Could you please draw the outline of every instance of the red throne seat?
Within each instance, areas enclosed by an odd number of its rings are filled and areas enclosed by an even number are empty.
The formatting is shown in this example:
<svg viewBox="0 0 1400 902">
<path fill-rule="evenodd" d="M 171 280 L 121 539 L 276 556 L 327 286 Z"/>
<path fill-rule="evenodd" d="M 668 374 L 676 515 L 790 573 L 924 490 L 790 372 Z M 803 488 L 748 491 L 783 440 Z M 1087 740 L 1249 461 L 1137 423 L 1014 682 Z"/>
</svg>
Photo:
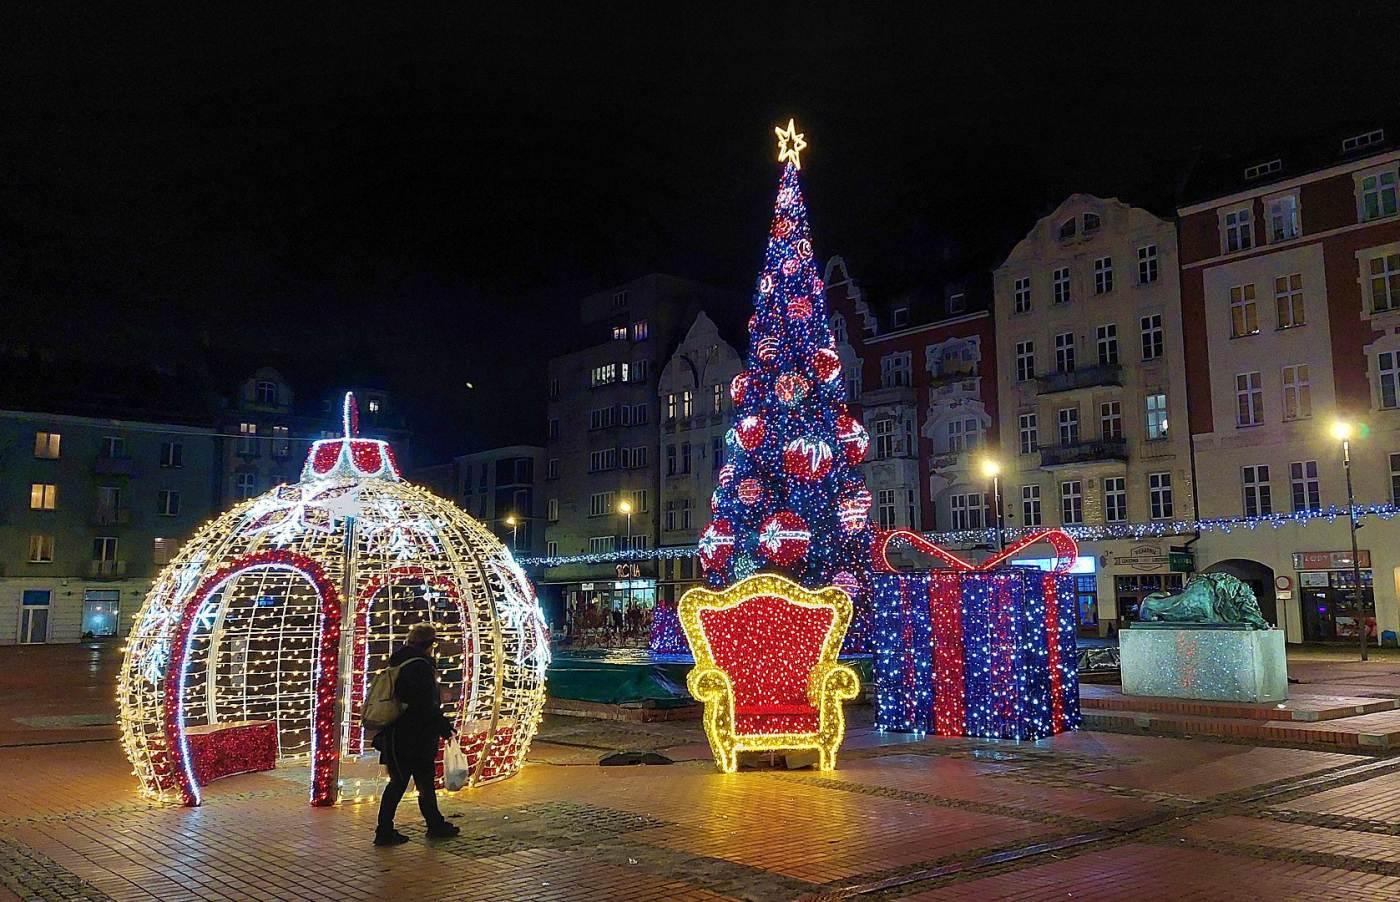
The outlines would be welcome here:
<svg viewBox="0 0 1400 902">
<path fill-rule="evenodd" d="M 855 672 L 835 660 L 851 616 L 851 602 L 844 592 L 834 587 L 811 592 L 781 577 L 766 574 L 747 578 L 721 594 L 698 588 L 687 593 L 678 605 L 681 622 L 697 660 L 687 681 L 693 696 L 705 703 L 705 726 L 720 769 L 734 771 L 739 750 L 817 749 L 822 769 L 832 768 L 845 729 L 841 702 L 859 692 Z"/>
</svg>

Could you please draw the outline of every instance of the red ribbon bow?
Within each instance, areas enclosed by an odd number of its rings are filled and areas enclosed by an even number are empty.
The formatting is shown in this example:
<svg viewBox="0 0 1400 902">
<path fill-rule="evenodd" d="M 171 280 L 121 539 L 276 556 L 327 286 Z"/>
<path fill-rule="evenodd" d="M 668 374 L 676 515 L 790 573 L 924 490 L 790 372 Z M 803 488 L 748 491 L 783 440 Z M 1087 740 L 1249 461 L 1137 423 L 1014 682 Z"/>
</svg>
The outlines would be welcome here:
<svg viewBox="0 0 1400 902">
<path fill-rule="evenodd" d="M 1078 557 L 1077 542 L 1061 529 L 1048 529 L 1027 533 L 987 560 L 975 565 L 910 530 L 898 529 L 878 533 L 872 548 L 872 557 L 875 569 L 884 572 L 898 572 L 887 558 L 888 547 L 897 540 L 906 543 L 916 550 L 930 554 L 945 562 L 952 569 L 965 572 L 982 571 L 993 569 L 1027 546 L 1043 541 L 1051 545 L 1055 555 L 1052 572 L 1066 573 L 1072 568 Z"/>
</svg>

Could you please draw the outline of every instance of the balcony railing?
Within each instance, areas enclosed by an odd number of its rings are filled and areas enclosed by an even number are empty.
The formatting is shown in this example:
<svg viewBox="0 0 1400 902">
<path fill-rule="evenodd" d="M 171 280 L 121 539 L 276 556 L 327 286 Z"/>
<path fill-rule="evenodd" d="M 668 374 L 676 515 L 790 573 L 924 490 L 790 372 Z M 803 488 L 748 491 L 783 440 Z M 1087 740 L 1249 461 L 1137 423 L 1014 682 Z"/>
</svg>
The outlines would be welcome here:
<svg viewBox="0 0 1400 902">
<path fill-rule="evenodd" d="M 98 456 L 93 462 L 93 472 L 97 475 L 109 475 L 132 476 L 134 468 L 133 459 L 127 456 Z"/>
<path fill-rule="evenodd" d="M 1040 447 L 1042 468 L 1060 467 L 1078 464 L 1111 461 L 1126 461 L 1128 457 L 1127 443 L 1125 439 L 1085 441 L 1072 444 Z"/>
<path fill-rule="evenodd" d="M 1037 381 L 1040 393 L 1045 394 L 1070 391 L 1079 389 L 1106 386 L 1122 386 L 1122 366 L 1117 364 L 1099 364 L 1080 368 L 1067 372 L 1057 372 L 1038 377 Z"/>
<path fill-rule="evenodd" d="M 120 579 L 126 576 L 126 562 L 118 560 L 95 560 L 89 562 L 89 577 L 95 579 Z"/>
</svg>

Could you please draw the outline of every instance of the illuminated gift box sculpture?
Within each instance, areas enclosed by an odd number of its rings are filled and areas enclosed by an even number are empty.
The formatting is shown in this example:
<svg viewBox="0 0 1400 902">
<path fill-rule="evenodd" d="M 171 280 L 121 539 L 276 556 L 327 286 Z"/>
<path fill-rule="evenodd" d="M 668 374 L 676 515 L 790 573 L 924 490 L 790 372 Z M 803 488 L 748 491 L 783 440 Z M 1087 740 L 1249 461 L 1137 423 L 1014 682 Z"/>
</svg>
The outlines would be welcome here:
<svg viewBox="0 0 1400 902">
<path fill-rule="evenodd" d="M 853 612 L 848 594 L 833 586 L 811 592 L 780 576 L 765 574 L 748 578 L 719 593 L 697 588 L 686 593 L 678 603 L 679 616 L 697 663 L 688 678 L 689 691 L 705 705 L 704 724 L 717 764 L 724 773 L 736 771 L 738 752 L 816 749 L 821 770 L 833 769 L 844 734 L 843 701 L 856 697 L 860 685 L 855 671 L 836 660 Z"/>
<path fill-rule="evenodd" d="M 155 580 L 130 633 L 118 689 L 123 744 L 147 797 L 199 805 L 201 785 L 220 776 L 291 762 L 310 763 L 312 804 L 332 804 L 340 791 L 342 762 L 374 755 L 358 719 L 369 681 L 415 623 L 432 622 L 449 651 L 439 658 L 440 681 L 471 766 L 469 786 L 507 777 L 519 769 L 542 712 L 549 637 L 533 589 L 508 551 L 490 531 L 449 502 L 402 480 L 388 444 L 358 437 L 354 399 L 345 396 L 345 438 L 313 442 L 299 484 L 282 485 L 225 513 L 200 529 Z"/>
<path fill-rule="evenodd" d="M 1080 722 L 1072 580 L 1065 572 L 1073 562 L 1073 541 L 1065 534 L 1032 533 L 978 568 L 911 533 L 896 532 L 877 540 L 876 561 L 883 571 L 875 575 L 875 668 L 876 724 L 880 729 L 929 732 L 939 735 L 1019 739 L 1036 739 L 1078 727 Z M 885 560 L 883 551 L 891 541 L 903 541 L 943 559 L 949 569 L 895 573 Z M 1057 571 L 1047 572 L 1034 568 L 997 566 L 1012 554 L 1035 541 L 1052 541 L 1060 557 Z"/>
</svg>

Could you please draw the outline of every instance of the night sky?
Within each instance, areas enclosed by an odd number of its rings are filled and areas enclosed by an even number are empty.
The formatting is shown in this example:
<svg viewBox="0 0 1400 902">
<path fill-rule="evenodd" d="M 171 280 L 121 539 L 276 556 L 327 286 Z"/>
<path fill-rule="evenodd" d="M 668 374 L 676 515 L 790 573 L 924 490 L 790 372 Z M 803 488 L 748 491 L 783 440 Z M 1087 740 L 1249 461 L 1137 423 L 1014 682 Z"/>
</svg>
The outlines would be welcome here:
<svg viewBox="0 0 1400 902">
<path fill-rule="evenodd" d="M 837 13 L 812 3 L 754 5 L 577 3 L 506 17 L 460 3 L 428 16 L 391 3 L 352 13 L 350 5 L 228 4 L 219 18 L 204 4 L 130 4 L 97 13 L 87 4 L 11 3 L 0 27 L 0 307 L 6 315 L 0 347 L 30 346 L 99 361 L 112 355 L 167 364 L 206 353 L 255 367 L 266 357 L 293 358 L 328 381 L 373 380 L 395 390 L 420 435 L 420 458 L 543 437 L 543 359 L 570 344 L 580 295 L 656 270 L 747 292 L 761 261 L 776 179 L 771 126 L 794 115 L 810 143 L 803 172 L 818 255 L 843 253 L 872 294 L 904 292 L 937 272 L 932 246 L 951 240 L 988 267 L 1045 211 L 1073 190 L 1120 196 L 1167 213 L 1176 183 L 1196 154 L 1241 151 L 1283 136 L 1393 115 L 1400 100 L 1400 12 L 1394 3 L 1147 4 L 1120 2 L 1098 11 L 1081 4 L 850 4 Z"/>
</svg>

